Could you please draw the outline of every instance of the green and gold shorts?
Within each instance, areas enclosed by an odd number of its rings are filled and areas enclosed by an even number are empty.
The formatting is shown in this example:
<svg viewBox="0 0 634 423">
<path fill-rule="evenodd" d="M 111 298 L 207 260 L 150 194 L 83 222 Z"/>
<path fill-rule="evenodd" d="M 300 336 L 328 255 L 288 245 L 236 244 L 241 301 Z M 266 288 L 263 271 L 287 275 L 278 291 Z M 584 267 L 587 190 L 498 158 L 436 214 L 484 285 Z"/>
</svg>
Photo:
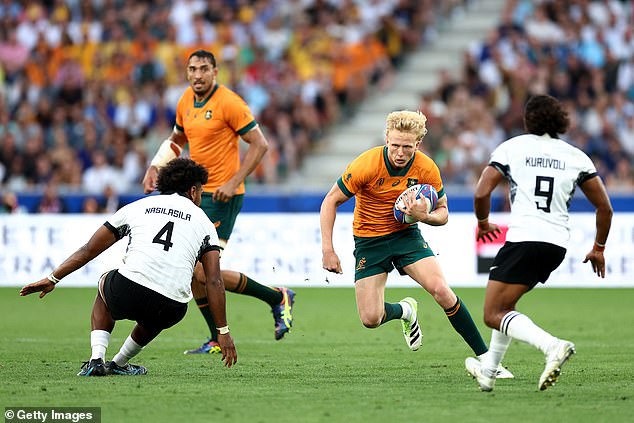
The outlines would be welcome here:
<svg viewBox="0 0 634 423">
<path fill-rule="evenodd" d="M 405 274 L 402 269 L 406 266 L 426 257 L 435 255 L 424 239 L 416 225 L 413 225 L 404 230 L 377 237 L 354 237 L 355 243 L 355 281 L 382 273 L 388 273 L 396 268 L 401 275 Z"/>
<path fill-rule="evenodd" d="M 230 201 L 226 202 L 213 201 L 213 194 L 204 192 L 202 195 L 202 200 L 200 206 L 210 220 L 210 221 L 214 223 L 219 239 L 228 240 L 233 230 L 236 219 L 242 208 L 244 196 L 243 194 L 235 195 Z"/>
</svg>

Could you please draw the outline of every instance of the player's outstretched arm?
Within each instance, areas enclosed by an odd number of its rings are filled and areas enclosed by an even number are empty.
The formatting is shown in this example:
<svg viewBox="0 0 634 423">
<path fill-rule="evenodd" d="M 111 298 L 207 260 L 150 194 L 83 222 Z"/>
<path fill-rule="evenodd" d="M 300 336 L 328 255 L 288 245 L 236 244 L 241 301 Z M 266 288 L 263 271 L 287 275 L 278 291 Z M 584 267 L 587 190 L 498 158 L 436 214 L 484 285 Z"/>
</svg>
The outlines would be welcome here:
<svg viewBox="0 0 634 423">
<path fill-rule="evenodd" d="M 21 297 L 36 292 L 42 292 L 39 298 L 43 298 L 46 294 L 54 289 L 57 282 L 69 274 L 82 267 L 94 258 L 114 244 L 117 240 L 114 234 L 105 226 L 101 226 L 93 235 L 87 243 L 71 255 L 46 278 L 34 283 L 27 285 L 21 289 L 20 293 Z"/>
<path fill-rule="evenodd" d="M 336 217 L 336 211 L 338 207 L 349 199 L 342 191 L 336 183 L 335 183 L 322 202 L 320 210 L 320 223 L 322 243 L 322 265 L 324 269 L 330 272 L 342 274 L 342 270 L 340 261 L 334 249 L 333 242 L 333 230 Z"/>
<path fill-rule="evenodd" d="M 220 267 L 220 255 L 218 250 L 212 250 L 204 254 L 201 258 L 202 265 L 205 271 L 207 296 L 211 313 L 218 329 L 218 342 L 220 346 L 222 354 L 222 359 L 227 367 L 230 367 L 237 362 L 237 352 L 232 338 L 229 331 L 226 315 L 226 300 L 224 283 L 221 276 Z"/>
<path fill-rule="evenodd" d="M 605 259 L 603 254 L 611 225 L 613 211 L 610 200 L 604 185 L 600 177 L 596 176 L 584 182 L 580 187 L 584 194 L 596 209 L 596 228 L 595 241 L 591 250 L 586 256 L 583 262 L 590 262 L 594 273 L 603 279 L 605 276 Z"/>
</svg>

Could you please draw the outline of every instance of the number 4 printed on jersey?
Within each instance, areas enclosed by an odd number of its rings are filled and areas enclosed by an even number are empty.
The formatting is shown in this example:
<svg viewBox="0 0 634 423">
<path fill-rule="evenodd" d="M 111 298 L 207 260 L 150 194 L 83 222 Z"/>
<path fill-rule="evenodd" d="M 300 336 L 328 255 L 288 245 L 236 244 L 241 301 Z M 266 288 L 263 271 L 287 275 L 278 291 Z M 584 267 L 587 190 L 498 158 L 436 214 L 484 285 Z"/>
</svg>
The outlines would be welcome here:
<svg viewBox="0 0 634 423">
<path fill-rule="evenodd" d="M 162 244 L 164 251 L 168 251 L 173 245 L 171 241 L 174 225 L 174 221 L 169 221 L 155 236 L 153 239 L 153 243 Z M 165 239 L 162 238 L 165 233 Z"/>
</svg>

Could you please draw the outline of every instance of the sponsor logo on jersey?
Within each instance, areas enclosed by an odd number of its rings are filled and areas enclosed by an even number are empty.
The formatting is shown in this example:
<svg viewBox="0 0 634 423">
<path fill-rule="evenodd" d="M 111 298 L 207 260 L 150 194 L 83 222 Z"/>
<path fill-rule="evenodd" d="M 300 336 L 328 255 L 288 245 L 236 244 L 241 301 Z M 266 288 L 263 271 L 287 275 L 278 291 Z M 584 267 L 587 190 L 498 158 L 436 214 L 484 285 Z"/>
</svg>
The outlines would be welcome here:
<svg viewBox="0 0 634 423">
<path fill-rule="evenodd" d="M 346 183 L 347 182 L 351 179 L 352 176 L 351 173 L 347 173 L 349 174 L 346 174 L 344 180 L 345 178 Z"/>
<path fill-rule="evenodd" d="M 375 189 L 379 189 L 384 183 L 385 182 L 384 178 L 379 178 L 375 183 Z"/>
<path fill-rule="evenodd" d="M 401 182 L 399 178 L 398 180 L 396 180 L 393 184 L 392 182 L 392 187 L 395 187 Z"/>
<path fill-rule="evenodd" d="M 204 116 L 206 120 L 207 120 L 211 119 L 212 115 L 212 111 L 211 110 L 207 110 Z"/>
<path fill-rule="evenodd" d="M 416 178 L 408 178 L 407 183 L 407 188 L 408 188 L 414 185 L 418 184 L 418 179 Z"/>
</svg>

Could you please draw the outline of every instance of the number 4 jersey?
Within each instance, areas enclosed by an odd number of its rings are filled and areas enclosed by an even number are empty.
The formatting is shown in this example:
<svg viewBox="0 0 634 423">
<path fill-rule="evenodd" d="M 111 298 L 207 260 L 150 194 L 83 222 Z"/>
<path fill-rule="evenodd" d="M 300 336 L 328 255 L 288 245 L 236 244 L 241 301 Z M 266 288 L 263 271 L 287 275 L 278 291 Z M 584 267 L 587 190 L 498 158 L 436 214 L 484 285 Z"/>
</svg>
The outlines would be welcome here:
<svg viewBox="0 0 634 423">
<path fill-rule="evenodd" d="M 155 195 L 146 197 L 129 204 L 117 211 L 104 225 L 110 229 L 119 240 L 128 234 L 129 240 L 122 266 L 118 269 L 120 274 L 133 281 L 178 302 L 185 303 L 192 299 L 191 280 L 195 264 L 207 251 L 220 249 L 218 237 L 215 228 L 204 212 L 189 199 L 176 193 L 169 195 Z"/>
<path fill-rule="evenodd" d="M 511 242 L 532 241 L 548 242 L 566 248 L 569 237 L 568 210 L 576 187 L 597 174 L 595 166 L 587 155 L 577 148 L 561 140 L 545 135 L 540 136 L 527 134 L 512 138 L 498 146 L 491 156 L 490 165 L 494 167 L 508 179 L 510 186 L 511 218 L 506 239 Z"/>
</svg>

